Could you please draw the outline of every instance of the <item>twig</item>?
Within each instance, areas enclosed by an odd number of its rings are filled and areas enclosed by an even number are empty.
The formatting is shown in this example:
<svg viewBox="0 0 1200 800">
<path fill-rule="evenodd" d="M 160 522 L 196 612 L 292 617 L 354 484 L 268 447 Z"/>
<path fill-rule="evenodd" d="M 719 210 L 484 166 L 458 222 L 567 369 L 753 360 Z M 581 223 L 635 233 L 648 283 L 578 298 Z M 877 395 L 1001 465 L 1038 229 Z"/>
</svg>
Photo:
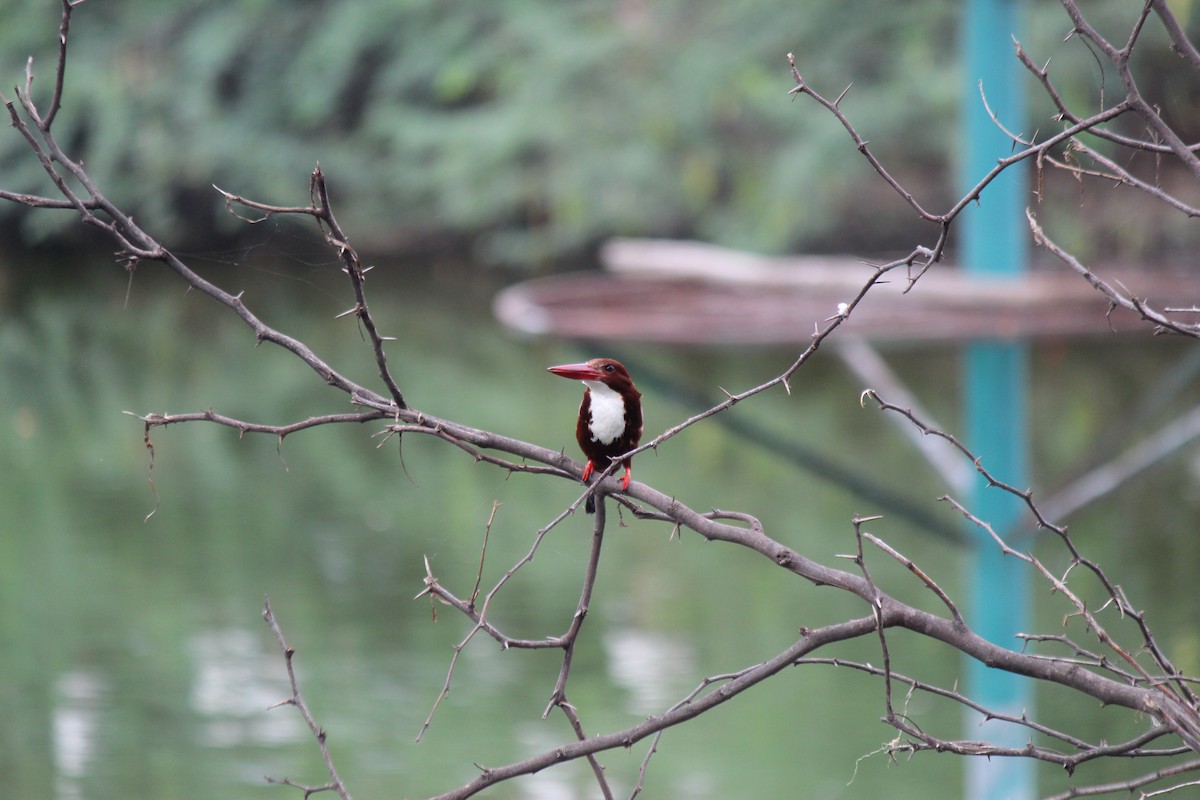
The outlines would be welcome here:
<svg viewBox="0 0 1200 800">
<path fill-rule="evenodd" d="M 1127 794 L 1166 778 L 1200 770 L 1200 760 L 1192 760 L 1154 771 L 1132 779 L 1084 787 L 1075 787 L 1065 792 L 1050 796 L 1047 800 L 1069 800 L 1080 797 L 1119 793 Z M 1161 794 L 1157 791 L 1149 793 L 1138 793 L 1141 799 Z M 1182 787 L 1173 787 L 1160 792 L 1165 793 Z M 1190 782 L 1181 786 L 1194 786 L 1197 782 Z"/>
<path fill-rule="evenodd" d="M 912 194 L 889 173 L 883 165 L 874 155 L 865 139 L 861 136 L 850 121 L 840 110 L 840 103 L 846 94 L 845 90 L 835 101 L 830 101 L 812 89 L 802 77 L 797 66 L 794 54 L 788 52 L 787 59 L 795 84 L 788 94 L 795 95 L 805 94 L 811 97 L 841 123 L 854 142 L 856 148 L 865 157 L 872 167 L 905 201 L 922 219 L 944 225 L 948 221 L 941 215 L 934 214 L 924 209 Z"/>
<path fill-rule="evenodd" d="M 204 411 L 179 414 L 164 414 L 150 413 L 142 415 L 128 411 L 122 412 L 144 422 L 148 429 L 189 422 L 208 422 L 238 430 L 240 435 L 251 433 L 260 433 L 274 435 L 281 441 L 292 433 L 324 425 L 346 423 L 363 423 L 385 418 L 385 413 L 378 411 L 325 415 L 312 417 L 292 423 L 280 425 L 250 422 L 227 416 L 209 409 Z"/>
<path fill-rule="evenodd" d="M 592 736 L 585 741 L 578 741 L 560 745 L 525 760 L 494 768 L 481 767 L 481 772 L 474 779 L 454 790 L 437 796 L 431 800 L 460 800 L 474 795 L 495 784 L 521 775 L 532 774 L 550 766 L 614 748 L 628 748 L 637 742 L 658 732 L 682 723 L 724 703 L 782 670 L 807 653 L 831 643 L 868 634 L 875 629 L 875 617 L 869 616 L 806 631 L 801 639 L 771 659 L 737 673 L 717 690 L 704 694 L 696 692 L 661 715 L 651 717 L 636 725 L 617 732 Z"/>
<path fill-rule="evenodd" d="M 564 692 L 560 702 L 555 704 L 560 707 L 576 735 L 578 741 L 585 742 L 590 738 L 586 734 L 577 710 L 567 700 Z M 613 800 L 614 796 L 605 774 L 605 769 L 599 762 L 595 754 L 589 754 L 585 757 L 592 770 L 604 800 Z"/>
<path fill-rule="evenodd" d="M 574 647 L 585 619 L 588 614 L 598 572 L 606 518 L 605 500 L 602 496 L 596 504 L 596 510 L 593 516 L 593 536 L 591 549 L 586 567 L 580 598 L 568 629 L 561 638 L 564 653 L 558 677 L 547 706 L 542 715 L 543 720 L 547 717 L 553 707 L 565 703 L 565 692 L 574 653 Z"/>
<path fill-rule="evenodd" d="M 1162 187 L 1139 178 L 1126 168 L 1079 140 L 1072 140 L 1067 147 L 1067 159 L 1076 153 L 1081 154 L 1102 167 L 1105 171 L 1084 168 L 1064 160 L 1048 157 L 1044 160 L 1055 167 L 1079 177 L 1088 176 L 1135 188 L 1168 206 L 1190 217 L 1200 216 L 1200 208 L 1190 204 L 1175 195 L 1165 191 Z"/>
<path fill-rule="evenodd" d="M 416 597 L 431 595 L 439 598 L 456 608 L 474 622 L 474 626 L 455 647 L 441 691 L 417 734 L 416 741 L 420 741 L 430 726 L 443 699 L 449 694 L 458 657 L 464 647 L 481 631 L 493 637 L 505 648 L 540 649 L 563 646 L 563 636 L 540 640 L 516 640 L 505 635 L 487 621 L 486 616 L 493 600 L 500 590 L 522 567 L 531 562 L 545 536 L 572 513 L 569 509 L 562 512 L 546 526 L 538 531 L 530 548 L 523 557 L 510 567 L 485 596 L 482 606 L 477 611 L 473 603 L 468 604 L 444 589 L 430 571 L 426 560 L 427 575 L 425 581 L 425 587 Z"/>
<path fill-rule="evenodd" d="M 1184 143 L 1175 130 L 1167 124 L 1160 113 L 1145 98 L 1139 90 L 1130 65 L 1130 57 L 1144 21 L 1153 6 L 1149 2 L 1144 5 L 1124 47 L 1118 48 L 1102 36 L 1086 19 L 1073 0 L 1061 0 L 1061 4 L 1071 19 L 1077 34 L 1083 37 L 1102 53 L 1116 70 L 1126 91 L 1126 101 L 1161 141 L 1165 142 L 1180 162 L 1188 168 L 1196 178 L 1200 178 L 1200 157 Z"/>
<path fill-rule="evenodd" d="M 285 784 L 302 788 L 306 798 L 311 794 L 323 791 L 334 791 L 344 800 L 351 800 L 351 796 L 339 777 L 328 748 L 326 732 L 318 726 L 301 693 L 294 667 L 295 650 L 287 645 L 282 631 L 273 613 L 268 599 L 264 599 L 263 617 L 271 629 L 284 656 L 286 668 L 292 692 L 291 696 L 280 704 L 291 705 L 298 709 L 317 742 L 330 779 L 329 783 L 318 787 L 305 787 L 286 779 L 278 780 L 268 777 L 268 782 Z"/>
<path fill-rule="evenodd" d="M 492 525 L 495 519 L 497 511 L 500 507 L 500 503 L 494 500 L 492 509 L 485 526 L 483 539 L 480 550 L 480 554 L 479 565 L 475 581 L 468 604 L 469 607 L 474 608 L 477 599 L 484 569 L 487 548 Z"/>
<path fill-rule="evenodd" d="M 1070 734 L 1030 720 L 1024 714 L 1017 716 L 991 710 L 954 689 L 948 689 L 921 681 L 903 674 L 891 672 L 892 680 L 909 686 L 911 691 L 918 691 L 952 701 L 980 714 L 985 720 L 995 720 L 1025 727 L 1031 731 L 1063 742 L 1068 748 L 1079 752 L 1071 753 L 1040 746 L 1033 755 L 1036 759 L 1059 765 L 1072 772 L 1079 765 L 1099 758 L 1120 756 L 1129 757 L 1155 756 L 1160 757 L 1181 755 L 1192 751 L 1185 747 L 1145 750 L 1147 744 L 1169 734 L 1165 728 L 1153 728 L 1128 741 L 1115 744 L 1093 744 Z M 873 676 L 885 677 L 885 670 L 870 664 L 839 658 L 806 657 L 797 660 L 796 665 L 825 665 L 856 670 Z M 919 746 L 937 750 L 945 740 L 923 733 L 924 738 Z M 911 742 L 901 746 L 905 750 L 909 750 L 916 745 Z M 978 747 L 979 743 L 971 741 L 970 746 Z"/>
<path fill-rule="evenodd" d="M 1183 738 L 1193 740 L 1200 752 L 1200 714 L 1197 710 L 1198 700 L 1189 683 L 1158 646 L 1142 612 L 1136 610 L 1098 564 L 1082 555 L 1069 536 L 1065 527 L 1051 523 L 1033 500 L 1033 491 L 1022 491 L 996 478 L 970 450 L 952 435 L 932 427 L 920 420 L 908 409 L 903 409 L 885 401 L 871 389 L 862 396 L 874 399 L 881 409 L 901 414 L 928 434 L 945 438 L 974 463 L 976 471 L 984 477 L 990 487 L 995 487 L 1021 498 L 1041 528 L 1052 531 L 1070 552 L 1072 565 L 1082 565 L 1097 578 L 1116 607 L 1138 625 L 1143 641 L 1143 646 L 1179 694 L 1171 690 L 1160 680 L 1153 679 L 1138 662 L 1107 633 L 1084 603 L 1068 589 L 1064 581 L 1053 574 L 1034 556 L 1012 549 L 986 522 L 975 517 L 964 507 L 949 497 L 941 498 L 952 504 L 969 520 L 987 532 L 1004 553 L 1021 559 L 1037 568 L 1056 590 L 1063 592 L 1087 620 L 1097 637 L 1140 673 L 1155 690 L 1163 695 L 1165 721 L 1176 728 Z"/>
<path fill-rule="evenodd" d="M 856 547 L 854 562 L 860 570 L 871 592 L 870 604 L 876 620 L 876 629 L 882 654 L 883 666 L 883 678 L 885 698 L 885 719 L 890 723 L 894 723 L 896 716 L 892 701 L 891 659 L 886 637 L 883 613 L 883 596 L 871 577 L 863 551 L 863 537 L 862 524 L 882 518 L 878 516 L 870 517 L 860 517 L 856 514 L 852 521 L 855 535 Z"/>
<path fill-rule="evenodd" d="M 855 337 L 842 337 L 836 344 L 835 351 L 841 360 L 857 378 L 878 389 L 901 404 L 913 409 L 923 418 L 931 418 L 891 369 L 878 350 L 862 339 Z M 972 479 L 970 471 L 953 452 L 949 452 L 946 443 L 936 438 L 930 438 L 910 425 L 901 424 L 900 429 L 940 478 L 956 491 L 964 492 Z"/>
<path fill-rule="evenodd" d="M 922 581 L 947 607 L 955 621 L 964 625 L 965 621 L 957 607 L 946 592 L 909 558 L 903 555 L 885 542 L 868 532 L 863 532 L 862 537 L 866 539 L 902 564 Z"/>
<path fill-rule="evenodd" d="M 1095 274 L 1067 251 L 1059 246 L 1045 234 L 1031 210 L 1026 210 L 1026 216 L 1036 244 L 1043 246 L 1082 277 L 1108 299 L 1113 305 L 1122 307 L 1139 315 L 1144 319 L 1155 323 L 1160 329 L 1195 338 L 1200 338 L 1200 324 L 1187 324 L 1178 322 L 1153 309 L 1144 301 L 1132 296 L 1127 297 Z"/>
<path fill-rule="evenodd" d="M 1200 73 L 1200 52 L 1188 38 L 1182 27 L 1164 0 L 1150 0 L 1149 5 L 1160 19 L 1172 42 L 1172 50 L 1187 60 L 1193 71 Z"/>
<path fill-rule="evenodd" d="M 408 406 L 389 368 L 384 347 L 384 338 L 379 334 L 374 320 L 370 313 L 365 294 L 365 276 L 368 269 L 364 269 L 357 252 L 352 246 L 333 213 L 324 174 L 318 163 L 310 177 L 310 205 L 306 207 L 289 207 L 266 204 L 233 194 L 213 185 L 223 195 L 228 210 L 240 219 L 251 221 L 233 211 L 234 203 L 263 212 L 267 218 L 273 215 L 308 215 L 314 217 L 325 236 L 326 241 L 338 254 L 343 263 L 343 270 L 350 278 L 355 297 L 355 305 L 351 311 L 367 331 L 374 353 L 379 376 L 387 388 L 395 406 L 402 409 Z"/>
</svg>

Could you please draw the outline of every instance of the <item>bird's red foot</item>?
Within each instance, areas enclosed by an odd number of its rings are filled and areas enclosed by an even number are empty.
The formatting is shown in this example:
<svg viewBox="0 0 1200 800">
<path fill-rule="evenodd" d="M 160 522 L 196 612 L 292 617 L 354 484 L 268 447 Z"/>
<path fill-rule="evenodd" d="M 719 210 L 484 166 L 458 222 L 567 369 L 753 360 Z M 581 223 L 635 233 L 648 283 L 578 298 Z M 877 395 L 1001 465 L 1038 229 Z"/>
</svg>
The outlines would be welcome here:
<svg viewBox="0 0 1200 800">
<path fill-rule="evenodd" d="M 631 468 L 626 468 L 624 475 L 622 479 L 621 484 L 623 490 L 628 490 L 629 485 L 631 481 Z"/>
<path fill-rule="evenodd" d="M 586 483 L 589 478 L 592 474 L 595 467 L 594 463 L 589 459 L 582 473 L 581 480 Z"/>
</svg>

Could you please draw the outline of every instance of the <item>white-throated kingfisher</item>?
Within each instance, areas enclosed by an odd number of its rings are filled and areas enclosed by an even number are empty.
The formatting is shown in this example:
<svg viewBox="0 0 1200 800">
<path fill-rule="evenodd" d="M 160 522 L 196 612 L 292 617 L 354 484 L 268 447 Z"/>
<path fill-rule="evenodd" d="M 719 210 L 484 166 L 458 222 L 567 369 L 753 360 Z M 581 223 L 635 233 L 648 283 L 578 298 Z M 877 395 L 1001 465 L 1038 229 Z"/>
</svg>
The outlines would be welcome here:
<svg viewBox="0 0 1200 800">
<path fill-rule="evenodd" d="M 637 447 L 643 431 L 641 395 L 625 367 L 617 361 L 609 358 L 596 358 L 586 362 L 549 367 L 548 371 L 559 376 L 582 381 L 586 388 L 580 405 L 576 429 L 576 438 L 581 449 L 588 460 L 581 477 L 585 484 L 594 471 L 607 469 L 612 460 Z M 631 457 L 622 461 L 624 473 L 621 483 L 622 489 L 628 489 L 631 478 Z M 594 496 L 587 497 L 586 510 L 592 514 L 595 509 Z"/>
</svg>

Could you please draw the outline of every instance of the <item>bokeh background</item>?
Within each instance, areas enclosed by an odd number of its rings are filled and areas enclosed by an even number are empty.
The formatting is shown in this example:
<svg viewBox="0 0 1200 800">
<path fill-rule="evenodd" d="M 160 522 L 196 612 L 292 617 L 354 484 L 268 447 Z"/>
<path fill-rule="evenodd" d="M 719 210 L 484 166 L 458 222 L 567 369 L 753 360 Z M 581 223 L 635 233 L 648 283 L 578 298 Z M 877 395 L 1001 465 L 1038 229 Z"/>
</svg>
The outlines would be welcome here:
<svg viewBox="0 0 1200 800">
<path fill-rule="evenodd" d="M 842 108 L 898 177 L 934 209 L 953 201 L 958 109 L 957 4 L 941 2 L 449 2 L 123 1 L 85 4 L 76 12 L 59 139 L 107 193 L 194 266 L 363 384 L 375 375 L 371 355 L 352 319 L 335 317 L 354 302 L 335 256 L 304 226 L 277 218 L 251 227 L 227 215 L 210 185 L 278 204 L 305 204 L 309 171 L 320 161 L 342 225 L 373 264 L 368 295 L 406 397 L 429 412 L 571 452 L 578 390 L 542 368 L 593 354 L 597 345 L 517 337 L 493 322 L 489 305 L 498 289 L 531 275 L 594 267 L 596 248 L 610 235 L 691 237 L 761 252 L 830 252 L 872 257 L 905 252 L 931 235 L 867 168 L 836 121 L 789 96 L 788 51 L 811 84 L 830 97 L 853 83 Z M 347 409 L 345 399 L 280 350 L 258 347 L 240 321 L 150 263 L 129 275 L 70 213 L 0 207 L 0 724 L 0 784 L 13 798 L 267 797 L 264 774 L 320 784 L 323 766 L 295 711 L 266 708 L 287 696 L 284 663 L 258 613 L 267 594 L 294 648 L 306 697 L 328 734 L 341 774 L 357 797 L 430 795 L 572 737 L 560 714 L 541 719 L 558 666 L 557 654 L 506 652 L 481 638 L 463 652 L 453 689 L 421 744 L 412 741 L 438 693 L 465 621 L 419 600 L 425 561 L 460 595 L 473 583 L 485 524 L 499 501 L 484 578 L 497 579 L 578 490 L 565 482 L 504 475 L 434 441 L 380 442 L 378 426 L 317 429 L 278 442 L 197 424 L 154 431 L 153 473 L 136 414 L 205 410 L 276 424 Z M 825 355 L 798 374 L 791 396 L 771 393 L 638 459 L 637 477 L 694 505 L 753 510 L 776 538 L 823 562 L 853 550 L 852 514 L 885 514 L 874 529 L 958 596 L 965 555 L 954 513 L 933 500 L 947 490 L 881 415 L 858 405 L 862 384 Z M 611 533 L 570 689 L 589 731 L 618 730 L 672 704 L 702 680 L 770 657 L 808 627 L 866 611 L 848 598 L 801 584 L 749 555 L 629 518 Z M 962 785 L 960 761 L 928 753 L 896 764 L 877 751 L 890 740 L 879 682 L 835 667 L 801 666 L 662 739 L 647 778 L 645 797 L 953 797 Z M 1189 408 L 1200 360 L 1186 343 L 1114 336 L 1034 343 L 1031 404 L 1034 486 L 1048 492 Z M 1111 569 L 1185 671 L 1200 672 L 1194 603 L 1200 463 L 1194 448 L 1067 520 L 1081 547 Z M 1041 216 L 1076 253 L 1130 265 L 1187 263 L 1196 249 L 1195 226 L 1146 202 L 1048 176 Z M 631 366 L 646 397 L 648 433 L 658 433 L 709 402 L 772 377 L 804 346 L 686 348 L 627 343 L 602 347 Z M 534 560 L 499 597 L 492 618 L 520 636 L 560 634 L 574 610 L 589 540 L 587 520 L 574 519 L 552 533 Z M 20 86 L 31 54 L 38 96 L 49 94 L 59 5 L 0 2 L 0 86 Z M 1055 4 L 1029 4 L 1027 49 L 1061 69 L 1060 89 L 1085 108 L 1106 82 L 1092 57 L 1062 41 L 1070 25 Z M 889 348 L 886 356 L 943 425 L 957 426 L 960 350 L 943 344 Z M 1136 731 L 1139 721 L 1040 689 L 1045 720 L 1112 741 Z M 572 764 L 493 789 L 490 797 L 573 798 L 596 794 L 586 767 Z M 899 633 L 893 647 L 896 669 L 949 686 L 964 672 L 955 654 Z M 47 194 L 50 189 L 15 130 L 0 135 L 0 187 Z M 1165 48 L 1145 48 L 1148 95 L 1194 115 Z M 959 709 L 915 696 L 907 709 L 928 730 L 971 736 Z M 617 789 L 630 789 L 646 745 L 603 756 Z M 881 563 L 877 577 L 896 596 L 927 605 L 929 593 Z M 1039 628 L 1060 631 L 1065 607 L 1044 591 L 1035 598 Z M 1128 25 L 1126 4 L 1105 1 L 1088 10 L 1113 33 Z M 1126 776 L 1126 764 L 1090 764 L 1078 776 L 1090 782 Z M 875 640 L 840 647 L 837 656 L 878 661 Z M 1051 127 L 1044 102 L 1031 93 L 1031 121 Z M 1038 772 L 1047 793 L 1066 784 L 1060 770 Z M 1198 120 L 1171 117 L 1187 140 Z"/>
</svg>

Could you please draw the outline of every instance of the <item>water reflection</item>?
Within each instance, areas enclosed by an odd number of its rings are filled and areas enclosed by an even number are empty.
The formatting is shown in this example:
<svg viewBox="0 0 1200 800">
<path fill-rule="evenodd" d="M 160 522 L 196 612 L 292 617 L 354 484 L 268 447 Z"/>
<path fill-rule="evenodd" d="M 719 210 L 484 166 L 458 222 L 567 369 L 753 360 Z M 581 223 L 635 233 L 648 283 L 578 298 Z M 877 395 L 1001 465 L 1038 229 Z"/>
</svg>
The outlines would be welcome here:
<svg viewBox="0 0 1200 800">
<path fill-rule="evenodd" d="M 191 705 L 204 719 L 199 729 L 200 740 L 207 746 L 228 748 L 247 745 L 274 746 L 296 742 L 304 737 L 303 725 L 290 706 L 272 708 L 291 695 L 287 680 L 275 677 L 283 673 L 281 653 L 264 651 L 262 637 L 240 627 L 200 631 L 190 638 L 188 648 L 196 671 L 190 697 Z"/>
<path fill-rule="evenodd" d="M 681 638 L 663 633 L 629 627 L 609 629 L 604 639 L 608 663 L 608 670 L 611 680 L 630 694 L 626 709 L 635 714 L 659 713 L 682 697 L 695 682 L 690 676 L 696 675 L 696 660 L 693 650 L 687 642 Z"/>
<path fill-rule="evenodd" d="M 580 797 L 579 786 L 583 776 L 579 764 L 569 764 L 565 768 L 545 769 L 521 781 L 521 797 L 527 800 L 575 800 Z M 530 752 L 541 752 L 549 750 L 561 744 L 556 737 L 556 731 L 550 728 L 544 723 L 530 723 L 519 726 L 518 739 Z"/>
<path fill-rule="evenodd" d="M 72 670 L 61 675 L 56 682 L 55 689 L 56 700 L 53 715 L 53 741 L 56 772 L 56 796 L 61 800 L 73 800 L 84 797 L 81 782 L 95 757 L 98 722 L 104 683 L 95 672 L 84 670 Z"/>
</svg>

